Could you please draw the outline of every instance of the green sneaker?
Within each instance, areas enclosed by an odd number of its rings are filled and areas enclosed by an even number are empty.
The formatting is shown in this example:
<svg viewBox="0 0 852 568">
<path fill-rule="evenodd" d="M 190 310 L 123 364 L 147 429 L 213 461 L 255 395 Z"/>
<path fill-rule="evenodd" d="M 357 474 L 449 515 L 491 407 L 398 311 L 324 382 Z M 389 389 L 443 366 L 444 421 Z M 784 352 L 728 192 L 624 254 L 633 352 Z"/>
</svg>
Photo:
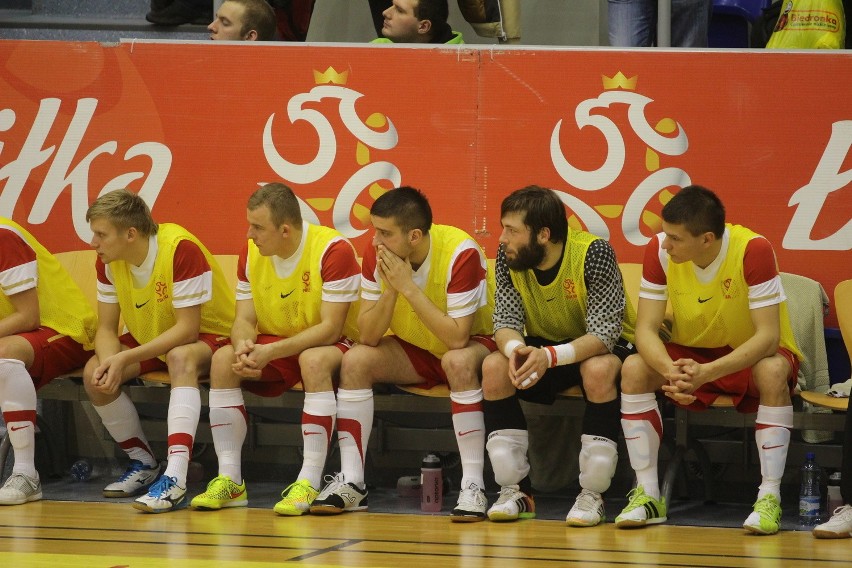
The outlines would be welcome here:
<svg viewBox="0 0 852 568">
<path fill-rule="evenodd" d="M 650 524 L 658 524 L 667 521 L 667 507 L 664 498 L 655 499 L 646 494 L 642 486 L 638 486 L 628 494 L 629 501 L 627 505 L 620 514 L 616 517 L 615 522 L 616 527 L 621 528 L 641 527 Z"/>
<path fill-rule="evenodd" d="M 288 486 L 281 494 L 282 498 L 273 508 L 274 512 L 280 515 L 289 516 L 298 516 L 306 513 L 319 492 L 313 488 L 308 480 L 304 479 L 300 479 Z"/>
<path fill-rule="evenodd" d="M 763 535 L 769 535 L 777 533 L 779 531 L 782 512 L 780 501 L 773 494 L 768 494 L 757 500 L 753 507 L 753 511 L 746 520 L 743 525 L 745 529 L 753 533 Z"/>
<path fill-rule="evenodd" d="M 227 476 L 223 475 L 219 475 L 208 483 L 207 490 L 203 493 L 198 495 L 192 499 L 190 506 L 195 509 L 212 510 L 218 510 L 223 508 L 238 507 L 245 507 L 248 503 L 245 481 L 239 486 Z"/>
</svg>

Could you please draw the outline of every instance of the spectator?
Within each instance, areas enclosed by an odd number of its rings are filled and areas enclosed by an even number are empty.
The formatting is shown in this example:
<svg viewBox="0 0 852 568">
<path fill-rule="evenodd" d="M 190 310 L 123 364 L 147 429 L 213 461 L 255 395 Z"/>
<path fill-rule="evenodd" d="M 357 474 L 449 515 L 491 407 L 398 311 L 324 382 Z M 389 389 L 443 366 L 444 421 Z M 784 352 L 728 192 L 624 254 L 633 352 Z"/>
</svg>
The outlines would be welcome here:
<svg viewBox="0 0 852 568">
<path fill-rule="evenodd" d="M 657 44 L 658 0 L 608 0 L 608 21 L 610 45 L 614 47 L 649 47 Z M 707 47 L 710 16 L 712 12 L 712 0 L 671 0 L 671 47 Z"/>
<path fill-rule="evenodd" d="M 449 11 L 447 0 L 393 0 L 391 6 L 382 12 L 383 18 L 382 37 L 375 39 L 372 43 L 421 43 L 444 44 L 464 44 L 461 32 L 453 31 L 448 22 Z"/>
<path fill-rule="evenodd" d="M 225 0 L 217 11 L 215 19 L 208 25 L 208 29 L 211 33 L 210 39 L 215 40 L 242 41 L 269 41 L 274 39 L 276 28 L 276 16 L 271 6 L 264 0 Z"/>
</svg>

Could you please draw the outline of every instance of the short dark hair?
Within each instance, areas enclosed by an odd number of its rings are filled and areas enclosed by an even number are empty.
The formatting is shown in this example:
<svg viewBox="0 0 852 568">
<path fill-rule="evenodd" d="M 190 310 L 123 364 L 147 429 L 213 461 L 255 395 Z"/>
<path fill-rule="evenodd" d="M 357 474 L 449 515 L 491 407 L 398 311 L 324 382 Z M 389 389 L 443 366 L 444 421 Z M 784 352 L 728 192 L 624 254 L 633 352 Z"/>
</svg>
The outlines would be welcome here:
<svg viewBox="0 0 852 568">
<path fill-rule="evenodd" d="M 283 223 L 288 223 L 301 229 L 302 222 L 301 209 L 297 198 L 290 188 L 282 183 L 269 183 L 256 190 L 249 198 L 247 207 L 251 212 L 264 205 L 268 207 L 271 219 L 275 226 L 280 227 Z"/>
<path fill-rule="evenodd" d="M 420 20 L 429 20 L 432 24 L 433 29 L 439 29 L 447 24 L 449 15 L 448 0 L 419 0 L 417 5 L 414 9 L 414 15 Z"/>
<path fill-rule="evenodd" d="M 240 32 L 241 36 L 245 36 L 250 30 L 256 30 L 259 41 L 270 41 L 274 38 L 277 27 L 276 15 L 272 7 L 266 0 L 225 0 L 244 6 L 244 17 L 243 26 Z"/>
<path fill-rule="evenodd" d="M 428 234 L 432 224 L 432 211 L 428 201 L 424 194 L 417 189 L 407 186 L 403 186 L 386 192 L 376 199 L 370 211 L 371 215 L 382 218 L 394 219 L 397 225 L 405 231 L 420 229 L 423 234 Z"/>
<path fill-rule="evenodd" d="M 533 184 L 513 192 L 502 201 L 501 208 L 501 218 L 510 213 L 523 213 L 523 222 L 531 231 L 532 235 L 537 235 L 542 228 L 547 227 L 550 231 L 550 242 L 556 243 L 563 242 L 567 239 L 568 227 L 567 218 L 564 205 L 554 191 Z"/>
<path fill-rule="evenodd" d="M 681 189 L 662 209 L 662 217 L 665 222 L 684 226 L 691 235 L 697 236 L 710 231 L 718 238 L 722 237 L 725 227 L 725 209 L 723 204 L 716 194 L 703 186 L 691 185 Z"/>
</svg>

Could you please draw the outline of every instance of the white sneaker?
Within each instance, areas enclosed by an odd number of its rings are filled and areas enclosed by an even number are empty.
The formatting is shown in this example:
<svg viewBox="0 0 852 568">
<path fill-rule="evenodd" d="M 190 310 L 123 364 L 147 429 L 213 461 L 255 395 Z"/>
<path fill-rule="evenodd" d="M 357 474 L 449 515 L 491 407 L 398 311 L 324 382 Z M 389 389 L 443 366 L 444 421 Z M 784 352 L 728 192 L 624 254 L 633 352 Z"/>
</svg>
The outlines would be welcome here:
<svg viewBox="0 0 852 568">
<path fill-rule="evenodd" d="M 456 507 L 451 511 L 451 520 L 454 522 L 476 522 L 485 520 L 488 502 L 484 492 L 478 485 L 471 483 L 468 488 L 461 490 L 459 496 Z"/>
<path fill-rule="evenodd" d="M 147 466 L 137 460 L 131 460 L 126 470 L 117 481 L 106 486 L 103 490 L 103 497 L 131 497 L 147 491 L 151 485 L 155 482 L 160 472 L 159 465 L 152 467 Z"/>
<path fill-rule="evenodd" d="M 364 511 L 368 509 L 368 493 L 366 488 L 361 489 L 353 483 L 345 482 L 343 474 L 339 473 L 334 476 L 329 475 L 325 476 L 326 485 L 313 501 L 310 507 L 310 513 L 315 514 L 327 515 L 348 512 Z"/>
<path fill-rule="evenodd" d="M 815 526 L 812 532 L 814 537 L 826 539 L 829 538 L 833 539 L 848 538 L 852 535 L 852 506 L 848 505 L 844 505 L 835 509 L 831 518 L 826 522 Z"/>
<path fill-rule="evenodd" d="M 574 505 L 566 517 L 566 524 L 570 526 L 579 527 L 591 527 L 597 525 L 605 520 L 605 514 L 604 503 L 602 497 L 599 493 L 583 489 L 577 497 Z"/>
<path fill-rule="evenodd" d="M 33 478 L 21 473 L 13 473 L 7 480 L 0 490 L 0 505 L 16 505 L 38 500 L 42 500 L 42 492 L 40 478 Z"/>
<path fill-rule="evenodd" d="M 533 497 L 526 494 L 520 490 L 518 484 L 502 487 L 497 500 L 486 513 L 491 521 L 512 521 L 520 519 L 531 518 L 535 518 L 535 506 Z"/>
<path fill-rule="evenodd" d="M 167 512 L 187 507 L 186 488 L 179 485 L 174 477 L 162 475 L 156 483 L 151 486 L 147 494 L 135 500 L 132 507 L 145 512 L 156 513 Z"/>
</svg>

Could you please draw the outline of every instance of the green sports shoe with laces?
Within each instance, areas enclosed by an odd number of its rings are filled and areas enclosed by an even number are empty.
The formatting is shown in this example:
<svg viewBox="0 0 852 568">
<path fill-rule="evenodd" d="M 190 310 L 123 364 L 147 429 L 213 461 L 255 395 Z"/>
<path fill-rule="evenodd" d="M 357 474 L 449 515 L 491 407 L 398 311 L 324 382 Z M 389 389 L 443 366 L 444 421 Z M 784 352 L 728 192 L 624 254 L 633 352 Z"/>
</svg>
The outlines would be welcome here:
<svg viewBox="0 0 852 568">
<path fill-rule="evenodd" d="M 755 502 L 752 512 L 746 520 L 743 525 L 745 529 L 753 533 L 763 535 L 769 535 L 777 533 L 780 527 L 780 523 L 782 512 L 780 501 L 773 494 L 767 494 Z"/>
<path fill-rule="evenodd" d="M 193 498 L 190 505 L 193 509 L 216 510 L 224 508 L 247 506 L 248 502 L 245 481 L 240 485 L 236 484 L 230 477 L 223 475 L 219 475 L 208 483 L 206 491 Z"/>
<path fill-rule="evenodd" d="M 616 527 L 621 528 L 641 527 L 646 525 L 664 523 L 667 519 L 667 507 L 664 498 L 656 499 L 646 494 L 642 486 L 637 486 L 628 495 L 629 500 L 627 505 L 615 520 Z"/>
<path fill-rule="evenodd" d="M 273 508 L 274 512 L 280 515 L 289 516 L 298 516 L 308 512 L 312 503 L 317 496 L 319 492 L 313 488 L 308 480 L 304 479 L 300 479 L 288 486 L 281 494 L 282 498 Z"/>
</svg>

